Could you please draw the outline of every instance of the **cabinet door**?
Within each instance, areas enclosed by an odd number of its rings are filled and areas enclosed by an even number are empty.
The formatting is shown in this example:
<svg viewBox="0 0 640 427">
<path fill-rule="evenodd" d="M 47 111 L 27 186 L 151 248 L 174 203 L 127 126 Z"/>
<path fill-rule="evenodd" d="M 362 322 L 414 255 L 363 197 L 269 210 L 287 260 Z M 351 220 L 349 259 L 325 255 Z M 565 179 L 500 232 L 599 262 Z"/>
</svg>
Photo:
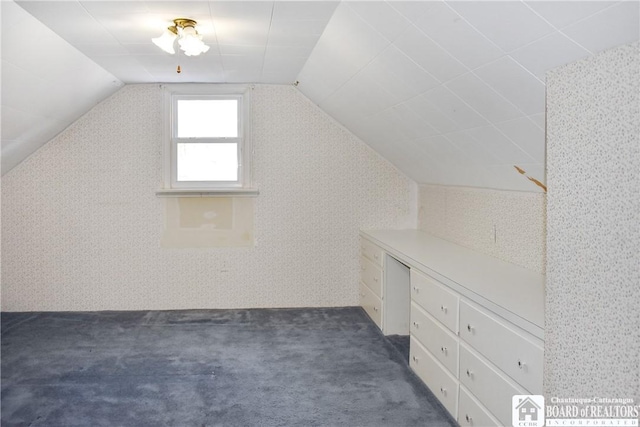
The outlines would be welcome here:
<svg viewBox="0 0 640 427">
<path fill-rule="evenodd" d="M 460 382 L 466 386 L 491 413 L 505 425 L 509 425 L 511 421 L 512 402 L 511 400 L 513 395 L 518 395 L 529 394 L 519 387 L 496 368 L 484 361 L 474 352 L 463 343 L 460 346 Z"/>
<path fill-rule="evenodd" d="M 412 336 L 410 339 L 410 366 L 439 400 L 452 416 L 455 418 L 457 414 L 458 384 L 457 380 Z"/>
<path fill-rule="evenodd" d="M 367 313 L 371 319 L 375 322 L 378 327 L 382 329 L 382 305 L 381 301 L 364 283 L 360 282 L 360 301 L 361 305 Z"/>
<path fill-rule="evenodd" d="M 459 298 L 457 294 L 447 289 L 442 285 L 427 275 L 416 271 L 415 269 L 411 269 L 411 298 L 418 304 L 456 335 L 458 331 L 458 304 Z"/>
<path fill-rule="evenodd" d="M 476 400 L 472 396 L 462 385 L 460 388 L 458 414 L 458 423 L 463 427 L 485 427 L 509 425 L 511 424 L 511 420 L 507 423 L 502 423 L 496 420 L 489 411 L 485 408 Z"/>
<path fill-rule="evenodd" d="M 411 306 L 411 321 L 410 326 L 411 334 L 444 365 L 454 376 L 457 376 L 458 366 L 458 338 L 450 332 L 438 322 L 432 318 L 416 304 L 412 301 Z"/>
<path fill-rule="evenodd" d="M 471 346 L 527 390 L 533 394 L 542 394 L 543 343 L 539 340 L 514 326 L 509 326 L 496 315 L 465 301 L 460 301 L 460 337 Z"/>
<path fill-rule="evenodd" d="M 361 256 L 361 278 L 362 282 L 380 298 L 383 298 L 382 291 L 382 272 L 381 268 L 372 262 L 367 258 Z"/>
<path fill-rule="evenodd" d="M 361 237 L 360 243 L 361 241 L 361 254 L 371 260 L 372 262 L 382 268 L 382 251 L 379 247 L 368 240 Z"/>
</svg>

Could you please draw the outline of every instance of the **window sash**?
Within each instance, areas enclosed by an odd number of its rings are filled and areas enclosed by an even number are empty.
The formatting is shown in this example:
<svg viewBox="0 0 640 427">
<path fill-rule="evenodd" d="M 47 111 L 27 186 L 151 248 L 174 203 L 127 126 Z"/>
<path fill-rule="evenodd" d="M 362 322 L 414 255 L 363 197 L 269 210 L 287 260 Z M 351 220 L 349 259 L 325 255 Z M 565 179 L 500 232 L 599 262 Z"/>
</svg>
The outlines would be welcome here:
<svg viewBox="0 0 640 427">
<path fill-rule="evenodd" d="M 166 93 L 165 107 L 170 109 L 165 115 L 168 119 L 166 136 L 168 155 L 165 155 L 165 184 L 166 188 L 186 189 L 190 188 L 199 189 L 228 189 L 249 188 L 251 184 L 250 166 L 249 162 L 251 153 L 248 123 L 250 117 L 249 86 L 233 85 L 216 86 L 212 85 L 177 85 L 173 87 L 168 86 L 170 90 Z M 225 137 L 203 138 L 177 138 L 177 100 L 187 100 L 228 99 L 236 100 L 238 104 L 238 138 Z M 238 151 L 237 157 L 238 161 L 238 173 L 236 181 L 177 181 L 177 151 L 179 143 L 203 143 L 207 144 L 224 143 L 236 143 Z"/>
<path fill-rule="evenodd" d="M 173 138 L 171 144 L 171 184 L 172 188 L 187 188 L 191 187 L 198 188 L 214 187 L 235 188 L 243 186 L 243 171 L 244 173 L 242 138 Z M 178 181 L 178 155 L 177 151 L 179 143 L 200 143 L 204 144 L 227 143 L 236 143 L 237 149 L 238 168 L 237 173 L 237 180 L 233 181 Z"/>
<path fill-rule="evenodd" d="M 177 134 L 178 128 L 177 124 L 178 118 L 177 112 L 178 110 L 178 101 L 183 100 L 237 100 L 237 118 L 238 134 L 237 138 L 244 138 L 244 119 L 243 114 L 244 110 L 243 101 L 244 95 L 231 95 L 191 94 L 173 94 L 171 101 L 171 138 L 174 139 L 178 138 Z M 205 138 L 195 137 L 190 139 L 196 140 L 205 139 L 228 139 L 225 137 L 211 137 Z"/>
</svg>

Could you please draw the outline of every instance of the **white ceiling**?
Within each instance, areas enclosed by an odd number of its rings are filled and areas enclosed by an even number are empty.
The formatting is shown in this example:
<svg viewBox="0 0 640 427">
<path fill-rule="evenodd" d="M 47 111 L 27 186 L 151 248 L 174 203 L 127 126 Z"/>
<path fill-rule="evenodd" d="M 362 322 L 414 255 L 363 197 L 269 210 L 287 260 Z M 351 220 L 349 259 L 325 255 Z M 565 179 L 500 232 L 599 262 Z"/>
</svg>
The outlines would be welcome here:
<svg viewBox="0 0 640 427">
<path fill-rule="evenodd" d="M 616 2 L 608 1 L 450 1 L 387 1 L 370 2 L 344 2 L 338 7 L 299 76 L 300 90 L 349 129 L 418 182 L 533 191 L 541 190 L 527 176 L 544 183 L 545 155 L 545 71 L 613 46 L 640 39 L 638 1 Z M 513 166 L 518 166 L 527 173 L 522 176 Z"/>
<path fill-rule="evenodd" d="M 616 45 L 639 40 L 639 0 L 619 1 L 379 1 L 326 2 L 304 1 L 19 1 L 20 5 L 58 35 L 123 82 L 225 82 L 290 83 L 298 79 L 301 92 L 418 182 L 535 191 L 541 191 L 527 176 L 544 183 L 545 153 L 545 71 Z M 150 42 L 177 16 L 195 19 L 211 51 L 198 57 L 166 54 Z M 514 167 L 515 164 L 527 173 L 522 176 Z M 175 73 L 176 65 L 181 65 L 182 74 Z"/>
<path fill-rule="evenodd" d="M 2 173 L 6 173 L 105 98 L 122 87 L 122 82 L 79 52 L 12 1 L 1 1 L 2 55 L 1 105 Z"/>
<path fill-rule="evenodd" d="M 339 2 L 333 1 L 310 2 L 286 1 L 88 1 L 18 1 L 22 7 L 91 59 L 126 83 L 159 82 L 228 82 L 293 83 L 316 43 Z M 178 48 L 175 55 L 167 54 L 149 41 L 158 36 L 178 17 L 194 19 L 205 43 L 212 48 L 205 54 L 195 57 L 185 57 Z M 176 73 L 177 64 L 181 66 L 182 73 Z"/>
</svg>

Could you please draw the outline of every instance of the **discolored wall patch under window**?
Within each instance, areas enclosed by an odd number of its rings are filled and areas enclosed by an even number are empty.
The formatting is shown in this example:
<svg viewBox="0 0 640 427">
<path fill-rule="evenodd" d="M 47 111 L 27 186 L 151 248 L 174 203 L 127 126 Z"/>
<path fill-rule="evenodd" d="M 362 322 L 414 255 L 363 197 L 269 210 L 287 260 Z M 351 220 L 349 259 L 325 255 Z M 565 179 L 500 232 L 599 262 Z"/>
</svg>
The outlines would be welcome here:
<svg viewBox="0 0 640 427">
<path fill-rule="evenodd" d="M 178 198 L 179 217 L 180 227 L 185 228 L 222 229 L 231 230 L 233 223 L 233 199 L 229 198 Z"/>
<path fill-rule="evenodd" d="M 165 227 L 161 243 L 162 247 L 171 248 L 196 248 L 253 246 L 253 226 L 254 200 L 250 198 L 200 197 L 182 198 L 166 198 Z"/>
</svg>

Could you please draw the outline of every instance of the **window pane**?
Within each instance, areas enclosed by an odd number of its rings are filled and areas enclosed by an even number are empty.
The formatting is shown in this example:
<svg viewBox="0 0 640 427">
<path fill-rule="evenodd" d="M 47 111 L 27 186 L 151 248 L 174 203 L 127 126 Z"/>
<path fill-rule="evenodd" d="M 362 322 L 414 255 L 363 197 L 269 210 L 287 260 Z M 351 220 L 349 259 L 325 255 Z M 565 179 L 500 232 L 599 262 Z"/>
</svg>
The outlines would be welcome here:
<svg viewBox="0 0 640 427">
<path fill-rule="evenodd" d="M 177 146 L 177 181 L 238 181 L 238 151 L 236 143 L 179 143 Z"/>
<path fill-rule="evenodd" d="M 177 138 L 216 137 L 238 137 L 238 100 L 177 100 Z"/>
</svg>

